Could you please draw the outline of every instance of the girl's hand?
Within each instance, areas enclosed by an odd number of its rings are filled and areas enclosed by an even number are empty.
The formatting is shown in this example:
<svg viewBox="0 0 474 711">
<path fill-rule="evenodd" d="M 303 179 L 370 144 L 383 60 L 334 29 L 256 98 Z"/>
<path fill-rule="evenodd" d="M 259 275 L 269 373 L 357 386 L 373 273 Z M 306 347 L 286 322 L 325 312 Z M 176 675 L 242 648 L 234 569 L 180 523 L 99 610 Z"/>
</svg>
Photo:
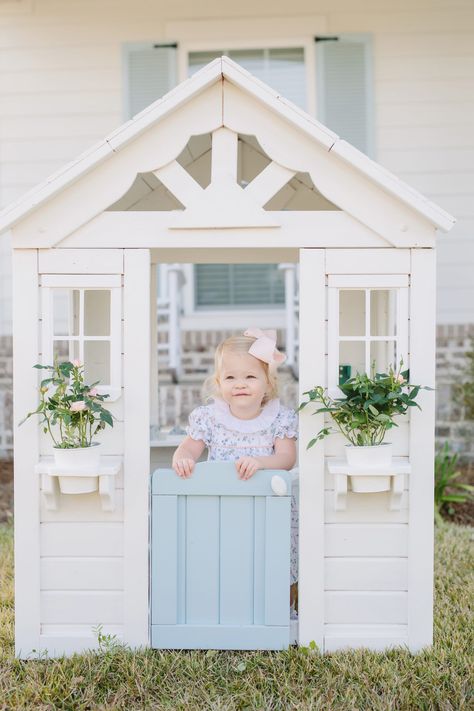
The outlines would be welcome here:
<svg viewBox="0 0 474 711">
<path fill-rule="evenodd" d="M 238 474 L 238 478 L 246 480 L 253 476 L 257 470 L 261 468 L 261 464 L 255 457 L 245 456 L 238 459 L 235 464 Z"/>
<path fill-rule="evenodd" d="M 176 459 L 173 463 L 173 468 L 179 477 L 186 479 L 191 477 L 195 464 L 194 460 L 190 458 L 184 458 L 180 459 Z"/>
</svg>

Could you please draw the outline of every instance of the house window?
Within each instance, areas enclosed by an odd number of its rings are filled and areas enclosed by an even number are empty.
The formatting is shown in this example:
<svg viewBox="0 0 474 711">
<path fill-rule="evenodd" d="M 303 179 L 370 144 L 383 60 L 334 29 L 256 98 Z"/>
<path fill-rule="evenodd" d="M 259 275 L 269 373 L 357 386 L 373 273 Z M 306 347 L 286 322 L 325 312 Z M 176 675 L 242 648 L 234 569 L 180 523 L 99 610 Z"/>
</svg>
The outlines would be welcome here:
<svg viewBox="0 0 474 711">
<path fill-rule="evenodd" d="M 337 389 L 337 385 L 358 373 L 387 372 L 390 365 L 396 369 L 402 357 L 408 368 L 408 277 L 404 275 L 388 275 L 377 277 L 373 275 L 347 277 L 330 275 L 328 285 L 328 383 L 331 390 Z"/>
<path fill-rule="evenodd" d="M 199 309 L 214 309 L 227 308 L 278 307 L 283 306 L 285 297 L 284 292 L 284 278 L 283 273 L 276 264 L 199 264 L 194 267 L 195 306 Z"/>
<path fill-rule="evenodd" d="M 304 49 L 300 47 L 288 48 L 226 50 L 224 49 L 219 50 L 200 52 L 190 52 L 188 56 L 189 75 L 193 74 L 215 58 L 225 55 L 239 64 L 245 69 L 277 91 L 287 99 L 305 109 L 307 104 L 306 89 L 306 74 Z"/>
<path fill-rule="evenodd" d="M 99 276 L 59 275 L 42 275 L 42 339 L 43 363 L 49 365 L 56 361 L 79 360 L 84 366 L 84 379 L 89 384 L 100 381 L 99 392 L 109 394 L 112 401 L 120 396 L 121 388 L 121 277 L 108 275 Z"/>
</svg>

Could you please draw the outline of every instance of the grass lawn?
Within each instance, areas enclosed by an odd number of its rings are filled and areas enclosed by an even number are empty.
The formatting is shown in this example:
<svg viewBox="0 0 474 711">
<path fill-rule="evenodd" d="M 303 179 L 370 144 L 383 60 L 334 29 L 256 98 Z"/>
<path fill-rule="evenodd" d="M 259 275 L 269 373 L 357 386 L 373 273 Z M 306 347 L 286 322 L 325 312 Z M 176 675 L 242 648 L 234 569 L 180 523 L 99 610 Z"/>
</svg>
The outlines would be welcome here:
<svg viewBox="0 0 474 711">
<path fill-rule="evenodd" d="M 132 652 L 104 641 L 103 652 L 80 655 L 67 659 L 20 661 L 14 658 L 13 637 L 13 611 L 12 534 L 11 525 L 0 525 L 0 710 L 113 709 L 213 709 L 285 709 L 389 711 L 422 709 L 428 711 L 474 709 L 474 688 L 472 670 L 474 642 L 474 628 L 471 609 L 473 594 L 473 552 L 474 528 L 447 524 L 436 531 L 436 558 L 435 641 L 432 649 L 415 656 L 400 648 L 383 654 L 366 651 L 340 652 L 322 655 L 316 650 L 294 648 L 284 652 L 165 652 L 150 650 Z"/>
</svg>

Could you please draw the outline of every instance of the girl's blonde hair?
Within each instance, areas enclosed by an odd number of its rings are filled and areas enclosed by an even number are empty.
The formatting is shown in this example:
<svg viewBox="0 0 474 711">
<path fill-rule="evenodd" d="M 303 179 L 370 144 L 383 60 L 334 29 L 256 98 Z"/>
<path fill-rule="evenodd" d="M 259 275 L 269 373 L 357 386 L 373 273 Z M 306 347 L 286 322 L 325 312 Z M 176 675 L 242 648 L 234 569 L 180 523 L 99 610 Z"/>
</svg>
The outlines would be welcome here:
<svg viewBox="0 0 474 711">
<path fill-rule="evenodd" d="M 223 357 L 226 352 L 239 354 L 248 353 L 249 349 L 256 339 L 252 337 L 243 336 L 232 336 L 219 343 L 216 349 L 214 361 L 214 373 L 204 381 L 202 389 L 202 395 L 204 401 L 221 397 L 221 393 L 219 383 L 219 375 L 222 370 Z M 263 406 L 272 399 L 278 397 L 278 389 L 276 373 L 276 367 L 258 359 L 264 370 L 266 377 L 268 387 L 262 401 Z"/>
</svg>

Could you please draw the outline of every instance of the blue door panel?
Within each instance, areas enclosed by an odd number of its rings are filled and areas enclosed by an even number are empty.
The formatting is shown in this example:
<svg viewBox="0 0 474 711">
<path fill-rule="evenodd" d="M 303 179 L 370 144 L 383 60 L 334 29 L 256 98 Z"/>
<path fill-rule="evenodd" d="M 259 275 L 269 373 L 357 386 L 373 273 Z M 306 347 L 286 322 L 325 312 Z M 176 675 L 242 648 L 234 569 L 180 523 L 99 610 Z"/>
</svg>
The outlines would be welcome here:
<svg viewBox="0 0 474 711">
<path fill-rule="evenodd" d="M 156 648 L 282 649 L 289 645 L 290 524 L 291 476 L 289 472 L 259 471 L 248 481 L 239 481 L 233 462 L 207 462 L 196 465 L 192 478 L 186 480 L 180 479 L 173 470 L 157 470 L 152 476 L 151 583 L 151 629 L 152 646 Z M 276 473 L 287 482 L 287 496 L 274 496 L 271 487 L 271 478 Z"/>
</svg>

